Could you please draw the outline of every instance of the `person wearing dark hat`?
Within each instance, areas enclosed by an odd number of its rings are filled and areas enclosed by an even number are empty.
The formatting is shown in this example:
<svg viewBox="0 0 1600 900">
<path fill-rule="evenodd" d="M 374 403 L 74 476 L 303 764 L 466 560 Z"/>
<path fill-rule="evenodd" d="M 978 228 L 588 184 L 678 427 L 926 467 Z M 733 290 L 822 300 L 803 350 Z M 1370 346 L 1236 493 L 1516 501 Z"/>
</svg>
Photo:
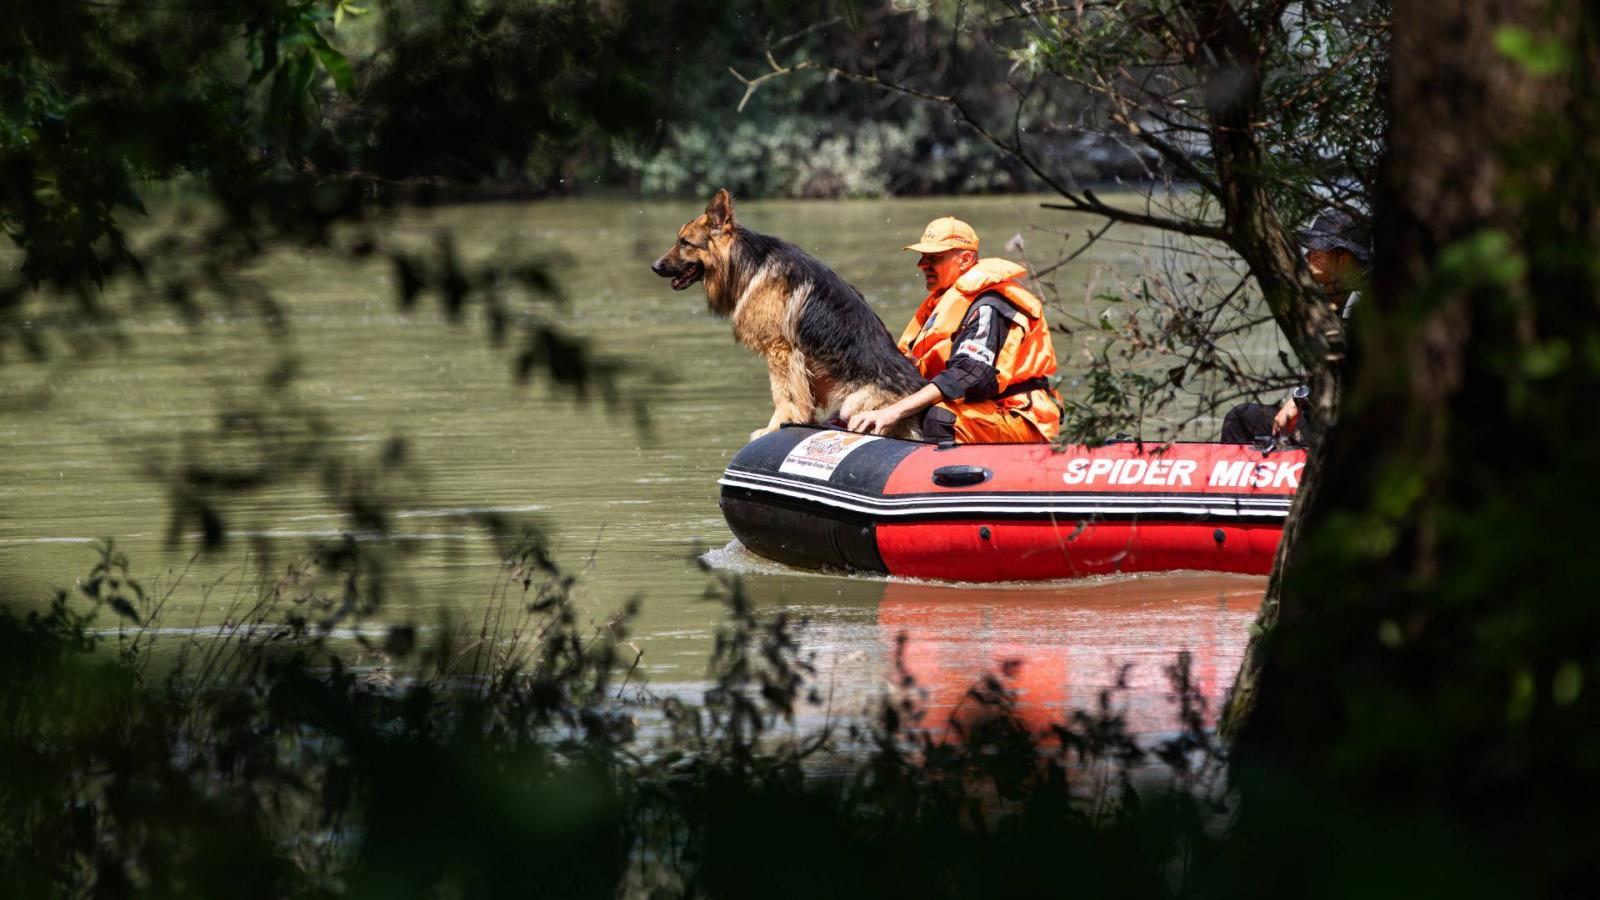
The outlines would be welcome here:
<svg viewBox="0 0 1600 900">
<path fill-rule="evenodd" d="M 1295 232 L 1312 275 L 1323 290 L 1325 299 L 1336 314 L 1347 319 L 1359 300 L 1359 289 L 1371 264 L 1372 254 L 1366 232 L 1347 213 L 1328 208 L 1317 215 L 1310 228 Z M 1294 438 L 1297 432 L 1301 413 L 1309 398 L 1309 389 L 1299 385 L 1280 404 L 1244 403 L 1231 408 L 1223 419 L 1221 441 L 1225 443 L 1251 443 L 1259 436 Z"/>
<path fill-rule="evenodd" d="M 1336 313 L 1347 319 L 1359 298 L 1358 289 L 1371 265 L 1372 253 L 1366 231 L 1345 212 L 1333 208 L 1319 213 L 1309 229 L 1297 231 L 1297 237 L 1305 253 L 1306 261 L 1314 278 L 1322 287 L 1326 297 Z"/>
</svg>

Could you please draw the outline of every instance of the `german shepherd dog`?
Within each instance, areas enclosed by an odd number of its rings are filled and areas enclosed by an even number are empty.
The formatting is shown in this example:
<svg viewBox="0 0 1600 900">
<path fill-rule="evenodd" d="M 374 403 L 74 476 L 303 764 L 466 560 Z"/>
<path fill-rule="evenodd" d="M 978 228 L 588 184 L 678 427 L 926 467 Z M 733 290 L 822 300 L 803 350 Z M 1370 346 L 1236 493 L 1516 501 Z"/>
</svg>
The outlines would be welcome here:
<svg viewBox="0 0 1600 900">
<path fill-rule="evenodd" d="M 752 440 L 776 430 L 786 422 L 821 424 L 834 417 L 846 420 L 857 411 L 878 409 L 918 390 L 926 383 L 912 362 L 900 352 L 890 334 L 859 291 L 813 257 L 788 242 L 750 230 L 735 222 L 731 196 L 725 188 L 714 194 L 703 214 L 681 226 L 674 246 L 652 264 L 652 272 L 670 279 L 673 290 L 682 290 L 703 281 L 710 312 L 731 319 L 735 340 L 764 357 L 767 364 L 774 410 L 767 425 L 751 434 Z M 918 438 L 919 417 L 909 416 L 891 433 L 898 437 Z"/>
</svg>

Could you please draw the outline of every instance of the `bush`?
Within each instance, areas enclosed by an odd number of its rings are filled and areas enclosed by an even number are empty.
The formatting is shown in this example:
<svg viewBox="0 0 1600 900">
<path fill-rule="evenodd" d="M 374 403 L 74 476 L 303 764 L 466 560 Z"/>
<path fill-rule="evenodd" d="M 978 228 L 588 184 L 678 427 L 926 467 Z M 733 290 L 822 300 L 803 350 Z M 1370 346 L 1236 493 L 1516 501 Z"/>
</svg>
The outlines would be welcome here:
<svg viewBox="0 0 1600 900">
<path fill-rule="evenodd" d="M 1171 670 L 1182 726 L 1156 753 L 1176 779 L 1173 789 L 1140 794 L 1134 775 L 1152 757 L 1125 732 L 1112 693 L 1044 734 L 1028 733 L 1002 674 L 987 678 L 970 692 L 972 713 L 950 730 L 923 727 L 917 686 L 906 672 L 873 714 L 801 732 L 789 727 L 801 705 L 820 702 L 793 622 L 783 615 L 760 620 L 737 580 L 719 580 L 714 592 L 728 611 L 699 703 L 656 698 L 633 682 L 626 635 L 636 604 L 594 629 L 580 624 L 570 600 L 573 580 L 532 544 L 510 556 L 508 586 L 496 599 L 525 624 L 502 633 L 399 627 L 341 642 L 298 616 L 295 586 L 317 581 L 316 560 L 290 570 L 246 619 L 205 640 L 192 638 L 158 667 L 150 650 L 161 603 L 146 596 L 109 543 L 80 591 L 98 609 L 83 614 L 63 591 L 43 614 L 0 613 L 0 705 L 10 726 L 0 736 L 0 887 L 7 896 L 562 896 L 949 896 L 1045 889 L 1071 867 L 1074 883 L 1117 888 L 1121 896 L 1158 896 L 1182 887 L 1195 854 L 1209 846 L 1221 754 L 1202 728 L 1203 704 L 1182 658 Z M 109 630 L 97 615 L 116 615 L 121 626 Z"/>
<path fill-rule="evenodd" d="M 665 147 L 649 155 L 630 150 L 619 151 L 619 164 L 638 173 L 641 190 L 648 194 L 704 196 L 726 186 L 738 196 L 805 198 L 877 197 L 911 193 L 976 193 L 1038 189 L 1039 183 L 1029 175 L 1003 165 L 1003 160 L 974 135 L 943 142 L 932 135 L 925 107 L 915 107 L 906 121 L 866 121 L 852 126 L 836 117 L 796 115 L 739 119 L 730 131 L 702 124 L 671 127 Z"/>
</svg>

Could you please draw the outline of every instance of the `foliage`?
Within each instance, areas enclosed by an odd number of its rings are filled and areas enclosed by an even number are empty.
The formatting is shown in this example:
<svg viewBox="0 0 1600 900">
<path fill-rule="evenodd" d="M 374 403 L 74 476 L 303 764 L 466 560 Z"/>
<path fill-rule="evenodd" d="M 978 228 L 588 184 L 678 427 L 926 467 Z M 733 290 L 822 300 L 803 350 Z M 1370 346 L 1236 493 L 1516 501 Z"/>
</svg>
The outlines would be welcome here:
<svg viewBox="0 0 1600 900">
<path fill-rule="evenodd" d="M 1308 807 L 1373 824 L 1358 851 L 1393 866 L 1397 884 L 1421 885 L 1434 875 L 1382 848 L 1383 835 L 1414 834 L 1425 847 L 1450 847 L 1471 866 L 1451 874 L 1512 892 L 1578 897 L 1594 889 L 1596 826 L 1589 799 L 1599 772 L 1592 749 L 1600 730 L 1595 640 L 1600 631 L 1587 561 L 1600 431 L 1586 409 L 1600 381 L 1600 271 L 1595 258 L 1600 190 L 1596 177 L 1600 18 L 1591 4 L 1541 3 L 1460 2 L 1396 8 L 1396 60 L 1388 88 L 1394 110 L 1383 169 L 1372 317 L 1361 327 L 1351 361 L 1348 413 L 1326 451 L 1329 485 L 1307 509 L 1305 536 L 1290 559 L 1276 625 L 1261 641 L 1256 706 L 1240 727 L 1235 777 L 1248 799 L 1292 786 Z M 1271 847 L 1285 823 L 1244 816 L 1239 839 Z M 1518 30 L 1562 47 L 1529 57 Z M 1467 113 L 1457 97 L 1478 98 Z"/>
<path fill-rule="evenodd" d="M 638 172 L 638 185 L 643 192 L 703 195 L 724 185 L 745 196 L 833 197 L 1033 191 L 1044 185 L 1021 161 L 990 151 L 985 140 L 959 119 L 905 97 L 874 95 L 813 65 L 819 61 L 871 72 L 885 80 L 914 76 L 935 81 L 962 81 L 981 104 L 1000 106 L 1011 99 L 1010 62 L 981 36 L 957 26 L 964 13 L 947 5 L 852 4 L 844 11 L 802 3 L 788 9 L 762 8 L 738 15 L 759 24 L 762 30 L 727 28 L 714 45 L 731 64 L 712 66 L 676 81 L 674 101 L 695 114 L 670 123 L 654 144 L 617 150 L 624 169 Z M 1057 160 L 1082 177 L 1095 181 L 1145 177 L 1140 159 L 1116 141 L 1081 134 Z M 1048 132 L 1082 114 L 1079 93 L 1066 92 L 1037 100 L 1022 115 L 1022 127 Z M 798 60 L 784 72 L 812 69 L 817 74 L 776 81 L 763 72 L 776 66 L 770 51 Z M 739 80 L 748 88 L 741 98 Z"/>
<path fill-rule="evenodd" d="M 934 192 L 979 192 L 1024 189 L 1034 186 L 1024 173 L 1007 170 L 988 150 L 971 138 L 935 148 L 931 156 L 923 145 L 928 113 L 914 110 L 906 123 L 870 121 L 841 134 L 832 118 L 791 116 L 776 121 L 742 119 L 729 132 L 694 123 L 670 129 L 670 145 L 647 157 L 623 157 L 640 172 L 640 189 L 646 194 L 707 195 L 724 186 L 743 197 L 874 197 L 900 194 L 929 185 Z"/>
<path fill-rule="evenodd" d="M 167 3 L 16 5 L 6 37 L 7 63 L 0 67 L 0 219 L 19 254 L 9 274 L 0 273 L 0 361 L 52 361 L 126 343 L 121 322 L 151 306 L 171 310 L 198 331 L 214 314 L 258 327 L 280 358 L 252 384 L 240 384 L 213 427 L 174 435 L 174 449 L 145 455 L 146 473 L 167 484 L 171 498 L 170 543 L 196 532 L 206 550 L 220 550 L 228 538 L 228 504 L 299 480 L 318 484 L 355 534 L 387 530 L 380 494 L 408 476 L 404 443 L 393 443 L 374 460 L 352 459 L 336 439 L 337 424 L 298 396 L 292 327 L 270 287 L 248 273 L 252 263 L 284 245 L 356 260 L 387 256 L 393 268 L 397 304 L 407 312 L 435 300 L 450 322 L 481 322 L 488 341 L 507 348 L 517 380 L 548 379 L 580 403 L 597 401 L 646 430 L 646 408 L 628 379 L 657 374 L 596 352 L 560 327 L 565 300 L 542 258 L 511 244 L 488 259 L 464 260 L 446 234 L 431 254 L 384 242 L 375 226 L 399 200 L 355 179 L 323 177 L 316 161 L 341 107 L 359 93 L 390 113 L 422 119 L 458 115 L 462 80 L 517 83 L 495 118 L 522 123 L 499 143 L 484 143 L 483 165 L 542 146 L 550 153 L 584 129 L 625 131 L 638 120 L 611 112 L 568 80 L 532 77 L 520 64 L 571 65 L 580 58 L 613 81 L 637 79 L 637 70 L 609 65 L 621 27 L 585 4 L 500 4 L 409 28 L 415 9 L 390 9 L 381 17 L 412 80 L 395 87 L 368 64 L 352 65 L 337 46 L 339 22 L 348 30 L 362 9 L 343 2 L 240 2 L 197 18 Z M 126 215 L 146 215 L 139 193 L 159 179 L 177 179 L 193 212 L 144 223 L 131 239 Z M 378 152 L 429 154 L 429 144 L 383 131 L 394 123 L 382 118 L 368 123 L 382 147 L 342 138 L 348 162 L 368 168 Z M 429 70 L 424 59 L 443 60 L 471 45 L 470 73 Z M 458 122 L 430 122 L 429 132 L 464 138 Z M 609 81 L 592 88 L 615 97 L 621 88 Z"/>
<path fill-rule="evenodd" d="M 327 423 L 294 398 L 292 358 L 215 426 L 237 455 L 161 460 L 177 501 L 175 531 L 221 541 L 226 498 L 310 476 L 356 528 L 297 563 L 207 639 L 163 632 L 161 608 L 173 588 L 146 584 L 109 543 L 78 591 L 25 618 L 0 608 L 0 877 L 8 895 L 675 895 L 1108 892 L 1122 895 L 1583 894 L 1592 884 L 1596 622 L 1583 566 L 1594 491 L 1596 346 L 1596 22 L 1588 7 L 1460 0 L 1395 9 L 1401 51 L 1389 56 L 1387 5 L 1161 2 L 1020 7 L 982 21 L 1012 52 L 974 75 L 892 42 L 893 71 L 866 49 L 831 72 L 945 109 L 1060 193 L 1063 207 L 1198 238 L 1205 263 L 1121 292 L 1142 308 L 1109 324 L 1141 355 L 1185 364 L 1115 381 L 1115 351 L 1091 371 L 1114 414 L 1132 416 L 1226 358 L 1208 348 L 1225 305 L 1260 294 L 1301 364 L 1327 380 L 1344 342 L 1311 302 L 1288 225 L 1328 201 L 1364 213 L 1378 183 L 1379 265 L 1351 364 L 1352 401 L 1327 447 L 1332 490 L 1306 493 L 1311 533 L 1291 565 L 1283 621 L 1263 635 L 1262 704 L 1239 737 L 1237 825 L 1214 787 L 1221 763 L 1181 660 L 1172 672 L 1181 730 L 1155 752 L 1179 777 L 1175 791 L 1145 786 L 1112 695 L 1041 737 L 1016 721 L 1004 671 L 971 691 L 977 713 L 946 736 L 927 726 L 907 676 L 871 715 L 800 732 L 812 688 L 793 622 L 760 620 L 736 582 L 719 588 L 731 616 L 700 701 L 655 699 L 634 684 L 626 648 L 631 608 L 607 623 L 580 623 L 569 598 L 574 578 L 508 522 L 485 519 L 509 570 L 497 614 L 475 630 L 446 622 L 363 632 L 362 618 L 392 590 L 386 510 L 405 479 L 403 443 L 359 461 L 329 451 Z M 215 302 L 253 309 L 275 340 L 289 327 L 239 270 L 275 241 L 388 257 L 404 304 L 434 296 L 453 318 L 481 308 L 491 338 L 524 328 L 519 367 L 606 395 L 615 372 L 550 325 L 556 293 L 540 267 L 378 246 L 361 226 L 396 196 L 363 176 L 361 151 L 395 152 L 393 108 L 352 112 L 337 91 L 386 84 L 395 107 L 415 90 L 449 103 L 478 66 L 533 65 L 482 7 L 439 33 L 445 90 L 382 61 L 339 65 L 349 3 L 222 3 L 212 17 L 160 3 L 8 4 L 0 44 L 0 217 L 20 257 L 0 296 L 0 349 L 43 357 L 117 338 L 118 288 L 189 314 Z M 1141 206 L 1106 204 L 1044 146 L 1086 131 L 1113 135 L 1166 184 Z M 204 194 L 218 220 L 132 248 L 122 228 L 144 178 L 182 176 Z M 632 126 L 599 118 L 511 136 L 455 172 L 490 178 L 548 171 L 527 159 Z M 1021 104 L 1056 85 L 1066 124 L 1040 135 L 989 103 L 995 83 L 1018 87 Z M 579 56 L 633 37 L 608 19 L 570 45 Z M 559 119 L 590 107 L 519 95 L 506 108 Z M 838 23 L 865 35 L 898 15 L 849 7 Z M 559 4 L 500 8 L 539 24 L 586 12 Z M 384 178 L 431 174 L 439 144 L 421 140 L 418 169 L 395 163 Z M 1253 288 L 1220 275 L 1218 244 L 1243 261 Z M 446 108 L 428 122 L 499 128 L 492 113 L 463 122 Z M 706 7 L 683 6 L 665 17 L 693 31 Z M 612 82 L 585 57 L 578 89 Z M 1401 119 L 1376 111 L 1383 73 Z M 833 161 L 830 178 L 876 188 Z M 969 19 L 919 19 L 968 35 Z"/>
<path fill-rule="evenodd" d="M 1168 242 L 1146 256 L 1144 269 L 1128 280 L 1090 281 L 1084 290 L 1098 292 L 1091 300 L 1098 313 L 1093 319 L 1072 314 L 1054 280 L 1042 276 L 1038 282 L 1059 306 L 1053 317 L 1059 330 L 1091 332 L 1083 353 L 1073 358 L 1060 386 L 1066 409 L 1062 440 L 1092 446 L 1119 434 L 1157 442 L 1184 437 L 1213 439 L 1217 428 L 1207 415 L 1265 391 L 1283 391 L 1297 382 L 1286 349 L 1271 327 L 1271 319 L 1249 290 L 1249 278 L 1237 261 L 1217 258 Z M 1090 232 L 1079 253 L 1094 243 L 1103 230 Z"/>
<path fill-rule="evenodd" d="M 1329 384 L 1342 353 L 1341 323 L 1327 314 L 1286 232 L 1330 205 L 1366 222 L 1385 117 L 1378 92 L 1387 51 L 1382 4 L 1318 4 L 1156 2 L 1139 4 L 1095 3 L 1023 16 L 1028 26 L 1012 57 L 1038 78 L 1079 85 L 1094 99 L 1094 115 L 1079 127 L 1117 132 L 1151 152 L 1157 178 L 1191 188 L 1152 195 L 1144 210 L 1112 209 L 1067 178 L 1052 178 L 1065 208 L 1096 212 L 1114 220 L 1142 220 L 1176 235 L 1152 266 L 1165 275 L 1158 297 L 1143 289 L 1127 297 L 1154 313 L 1158 335 L 1150 341 L 1135 328 L 1123 335 L 1124 357 L 1173 366 L 1169 396 L 1190 385 L 1198 409 L 1220 411 L 1230 399 L 1281 389 L 1298 367 L 1320 387 L 1311 422 L 1314 436 L 1333 419 L 1335 388 Z M 1263 304 L 1293 355 L 1279 369 L 1252 373 L 1238 355 L 1219 351 L 1220 342 L 1261 320 Z M 1027 158 L 1039 142 L 1019 134 L 1002 146 Z"/>
<path fill-rule="evenodd" d="M 379 18 L 387 43 L 371 60 L 350 61 L 337 44 L 335 21 L 361 8 L 330 0 L 225 1 L 201 18 L 168 4 L 138 0 L 124 4 L 12 5 L 0 76 L 0 222 L 21 255 L 12 277 L 0 282 L 0 353 L 17 346 L 36 359 L 50 355 L 55 340 L 70 340 L 81 350 L 116 324 L 123 296 L 170 306 L 191 318 L 206 297 L 234 306 L 245 300 L 269 320 L 277 315 L 270 294 L 238 277 L 238 269 L 275 241 L 361 256 L 382 251 L 368 234 L 338 228 L 382 213 L 385 198 L 357 180 L 325 178 L 325 171 L 480 178 L 501 170 L 522 172 L 531 157 L 557 154 L 582 132 L 635 133 L 654 117 L 653 96 L 640 89 L 650 68 L 613 64 L 642 56 L 615 42 L 627 29 L 587 4 L 494 4 L 482 11 L 460 3 L 419 24 L 416 10 L 392 6 Z M 175 227 L 141 252 L 129 245 L 124 218 L 144 214 L 140 184 L 181 176 L 217 215 L 203 230 Z M 548 279 L 524 279 L 531 288 L 548 288 Z M 468 86 L 489 94 L 469 103 Z M 450 156 L 435 138 L 458 148 Z"/>
<path fill-rule="evenodd" d="M 454 0 L 445 4 L 390 3 L 376 17 L 377 47 L 354 62 L 352 97 L 333 108 L 307 155 L 316 167 L 335 173 L 363 173 L 385 179 L 426 178 L 452 182 L 526 183 L 541 190 L 557 189 L 570 172 L 568 158 L 612 136 L 646 137 L 664 112 L 660 40 L 686 37 L 649 5 L 600 6 L 578 2 L 542 3 L 508 0 L 486 4 Z M 694 4 L 683 4 L 670 12 L 692 11 Z"/>
<path fill-rule="evenodd" d="M 43 614 L 0 613 L 0 706 L 9 725 L 0 738 L 0 882 L 10 894 L 39 897 L 107 893 L 129 896 L 490 896 L 539 891 L 564 896 L 744 896 L 750 893 L 965 896 L 988 887 L 1043 889 L 1069 864 L 1078 883 L 1161 897 L 1190 882 L 1189 867 L 1210 845 L 1221 753 L 1204 729 L 1204 702 L 1182 657 L 1170 672 L 1180 715 L 1178 733 L 1154 751 L 1176 776 L 1178 791 L 1143 791 L 1134 778 L 1151 756 L 1124 731 L 1113 691 L 1041 736 L 1027 733 L 1003 673 L 976 685 L 952 736 L 923 724 L 917 684 L 906 672 L 870 717 L 829 720 L 817 731 L 780 728 L 821 703 L 791 620 L 758 618 L 738 581 L 721 579 L 712 593 L 729 611 L 701 700 L 657 699 L 633 680 L 628 635 L 635 604 L 603 623 L 582 623 L 570 599 L 574 580 L 535 543 L 511 549 L 496 604 L 479 628 L 399 626 L 350 638 L 306 618 L 307 610 L 340 605 L 336 585 L 316 587 L 329 557 L 294 565 L 230 625 L 210 635 L 162 635 L 161 586 L 138 594 L 113 628 L 61 592 Z M 107 544 L 95 571 L 126 573 L 126 560 Z M 103 602 L 103 588 L 89 581 L 78 593 Z"/>
<path fill-rule="evenodd" d="M 1385 115 L 1378 91 L 1388 54 L 1384 3 L 1299 4 L 1205 0 L 1104 1 L 1069 4 L 986 4 L 945 24 L 951 45 L 972 46 L 1009 64 L 1004 74 L 959 79 L 929 60 L 938 56 L 924 48 L 920 58 L 889 70 L 862 65 L 847 52 L 771 64 L 774 75 L 817 69 L 892 96 L 915 99 L 953 117 L 1061 198 L 1045 206 L 1164 230 L 1174 241 L 1153 263 L 1182 277 L 1168 279 L 1155 316 L 1168 329 L 1155 340 L 1120 354 L 1147 367 L 1181 367 L 1163 404 L 1116 399 L 1121 406 L 1165 407 L 1196 384 L 1202 410 L 1231 398 L 1277 389 L 1300 368 L 1314 386 L 1309 430 L 1314 438 L 1332 421 L 1338 392 L 1337 363 L 1344 353 L 1342 324 L 1327 308 L 1299 256 L 1290 229 L 1330 205 L 1367 222 Z M 1260 320 L 1264 304 L 1293 357 L 1278 371 L 1250 372 L 1215 345 L 1236 323 Z M 1087 148 L 1119 147 L 1145 186 L 1141 203 L 1107 202 L 1072 164 Z M 1195 316 L 1222 324 L 1219 336 L 1187 327 Z M 1235 269 L 1232 279 L 1219 284 L 1218 272 Z"/>
</svg>

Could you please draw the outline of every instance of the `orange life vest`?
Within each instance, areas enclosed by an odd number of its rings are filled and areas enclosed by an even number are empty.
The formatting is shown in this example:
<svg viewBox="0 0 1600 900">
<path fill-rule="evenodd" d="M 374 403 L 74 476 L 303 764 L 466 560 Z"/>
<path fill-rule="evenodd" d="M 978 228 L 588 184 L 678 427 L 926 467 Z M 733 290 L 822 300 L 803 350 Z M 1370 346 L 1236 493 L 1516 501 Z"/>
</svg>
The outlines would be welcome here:
<svg viewBox="0 0 1600 900">
<path fill-rule="evenodd" d="M 1015 309 L 1012 315 L 1014 325 L 994 362 L 998 391 L 994 400 L 968 403 L 958 399 L 939 404 L 956 415 L 958 440 L 1027 440 L 1030 432 L 1036 432 L 1035 440 L 1053 440 L 1059 432 L 1062 411 L 1054 391 L 1043 381 L 1056 372 L 1056 360 L 1048 326 L 1044 323 L 1042 302 L 1017 282 L 1027 271 L 1018 264 L 998 258 L 983 258 L 959 277 L 947 291 L 930 293 L 920 306 L 900 338 L 899 348 L 914 361 L 924 378 L 932 379 L 947 367 L 953 351 L 953 340 L 973 302 L 983 293 L 1000 293 Z M 1031 427 L 1018 429 L 1018 417 Z"/>
</svg>

